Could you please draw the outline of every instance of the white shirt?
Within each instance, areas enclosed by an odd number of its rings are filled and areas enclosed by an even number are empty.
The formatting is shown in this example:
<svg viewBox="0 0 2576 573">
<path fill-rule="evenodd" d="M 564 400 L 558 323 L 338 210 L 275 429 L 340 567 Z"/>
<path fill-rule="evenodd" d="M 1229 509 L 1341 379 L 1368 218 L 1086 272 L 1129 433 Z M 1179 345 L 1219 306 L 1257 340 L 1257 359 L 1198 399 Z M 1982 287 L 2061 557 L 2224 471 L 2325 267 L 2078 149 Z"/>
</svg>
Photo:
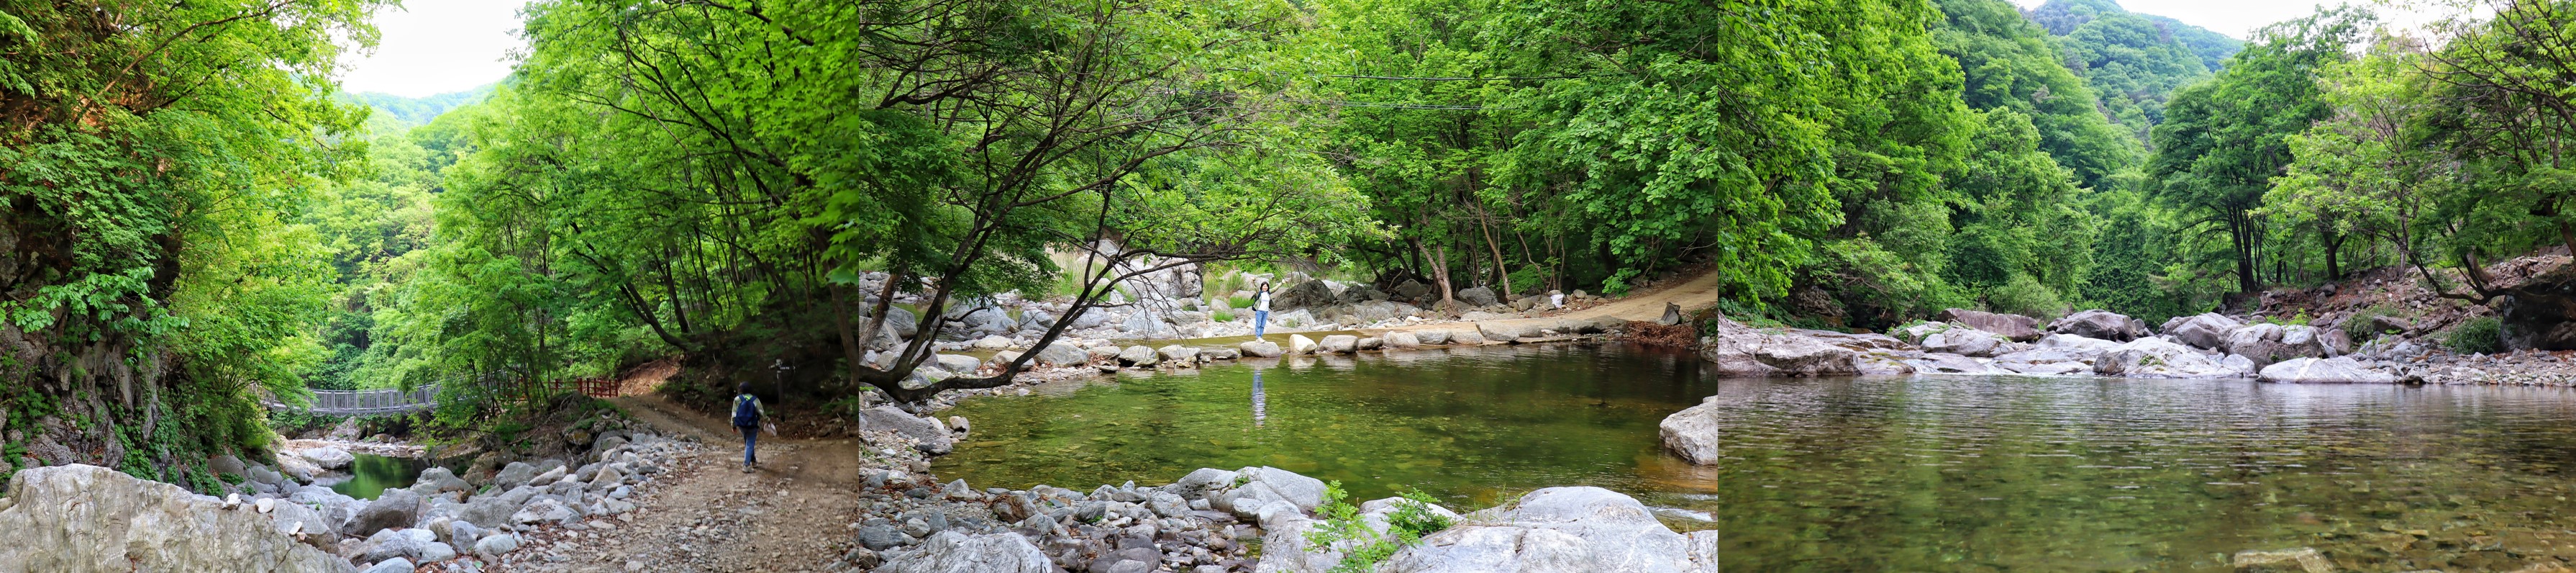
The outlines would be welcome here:
<svg viewBox="0 0 2576 573">
<path fill-rule="evenodd" d="M 1259 311 L 1266 312 L 1270 310 L 1270 301 L 1271 295 L 1267 292 L 1261 292 L 1256 295 L 1254 310 Z"/>
</svg>

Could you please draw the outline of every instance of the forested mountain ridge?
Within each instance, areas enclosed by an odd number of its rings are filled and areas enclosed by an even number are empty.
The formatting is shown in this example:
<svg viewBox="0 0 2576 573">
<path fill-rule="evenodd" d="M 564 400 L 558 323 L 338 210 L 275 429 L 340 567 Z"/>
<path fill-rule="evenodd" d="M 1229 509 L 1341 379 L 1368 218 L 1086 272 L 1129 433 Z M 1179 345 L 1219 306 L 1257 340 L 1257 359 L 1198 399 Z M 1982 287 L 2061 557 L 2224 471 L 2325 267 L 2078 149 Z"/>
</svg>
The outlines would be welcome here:
<svg viewBox="0 0 2576 573">
<path fill-rule="evenodd" d="M 2053 35 L 2067 66 L 2083 77 L 2103 98 L 2104 112 L 2143 143 L 2153 125 L 2162 121 L 2164 103 L 2178 88 L 2199 81 L 2224 66 L 2228 57 L 2242 48 L 2244 42 L 2166 17 L 2132 13 L 2119 6 L 2115 0 L 2051 0 L 2026 14 Z"/>
</svg>

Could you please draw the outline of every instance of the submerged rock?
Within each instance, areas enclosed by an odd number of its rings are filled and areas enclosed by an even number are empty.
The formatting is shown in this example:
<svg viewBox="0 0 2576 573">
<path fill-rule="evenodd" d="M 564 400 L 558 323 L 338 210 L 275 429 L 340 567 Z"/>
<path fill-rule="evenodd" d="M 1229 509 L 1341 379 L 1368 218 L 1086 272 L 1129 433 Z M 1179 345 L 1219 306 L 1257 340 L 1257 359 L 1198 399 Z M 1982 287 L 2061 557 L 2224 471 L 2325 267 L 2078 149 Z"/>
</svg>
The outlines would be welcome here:
<svg viewBox="0 0 2576 573">
<path fill-rule="evenodd" d="M 347 562 L 279 533 L 276 523 L 247 506 L 231 510 L 215 498 L 193 494 L 171 484 L 148 481 L 98 466 L 70 465 L 21 470 L 13 476 L 5 498 L 0 498 L 0 531 L 8 540 L 0 543 L 0 571 L 85 572 L 204 571 L 342 572 L 352 569 Z"/>
</svg>

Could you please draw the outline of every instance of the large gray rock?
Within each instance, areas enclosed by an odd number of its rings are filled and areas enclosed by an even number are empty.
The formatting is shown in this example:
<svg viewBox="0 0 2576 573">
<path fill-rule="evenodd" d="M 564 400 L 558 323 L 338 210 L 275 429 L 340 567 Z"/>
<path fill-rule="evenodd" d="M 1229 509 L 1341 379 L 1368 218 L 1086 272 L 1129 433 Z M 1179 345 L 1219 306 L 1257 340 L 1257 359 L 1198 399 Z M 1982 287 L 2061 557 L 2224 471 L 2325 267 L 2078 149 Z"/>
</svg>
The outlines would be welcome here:
<svg viewBox="0 0 2576 573">
<path fill-rule="evenodd" d="M 489 558 L 496 557 L 517 550 L 520 541 L 516 535 L 503 533 L 485 536 L 478 539 L 474 544 L 473 549 L 475 554 Z"/>
<path fill-rule="evenodd" d="M 1038 350 L 1035 359 L 1038 364 L 1053 366 L 1077 366 L 1087 363 L 1089 356 L 1082 349 L 1068 342 L 1058 341 Z"/>
<path fill-rule="evenodd" d="M 1484 321 L 1476 323 L 1477 330 L 1484 339 L 1502 342 L 1509 342 L 1530 334 L 1527 328 L 1519 324 L 1503 321 Z"/>
<path fill-rule="evenodd" d="M 1273 293 L 1271 308 L 1274 312 L 1280 312 L 1329 306 L 1338 302 L 1339 298 L 1323 280 L 1310 279 Z"/>
<path fill-rule="evenodd" d="M 426 497 L 446 492 L 469 492 L 472 486 L 464 480 L 455 476 L 451 470 L 443 467 L 432 467 L 423 471 L 415 483 L 411 490 Z"/>
<path fill-rule="evenodd" d="M 883 565 L 876 569 L 879 573 L 1046 573 L 1055 570 L 1055 565 L 1043 552 L 1024 537 L 1015 533 L 998 533 L 970 536 L 951 530 L 932 535 L 927 541 L 911 549 L 889 552 Z"/>
<path fill-rule="evenodd" d="M 1709 553 L 1691 538 L 1673 532 L 1656 519 L 1644 505 L 1624 495 L 1596 487 L 1557 487 L 1541 489 L 1522 496 L 1518 502 L 1469 514 L 1461 524 L 1424 537 L 1421 543 L 1395 553 L 1378 571 L 1394 573 L 1547 572 L 1698 573 L 1715 571 L 1715 562 L 1694 561 L 1694 555 Z"/>
<path fill-rule="evenodd" d="M 1305 355 L 1313 353 L 1317 347 L 1315 341 L 1302 335 L 1291 334 L 1289 338 L 1290 342 L 1287 355 Z"/>
<path fill-rule="evenodd" d="M 1131 366 L 1151 366 L 1160 362 L 1160 356 L 1153 348 L 1141 345 L 1125 347 L 1117 354 L 1117 360 L 1123 364 Z"/>
<path fill-rule="evenodd" d="M 2314 358 L 2326 356 L 2326 346 L 2318 340 L 2316 329 L 2302 325 L 2285 326 L 2265 323 L 2245 326 L 2229 332 L 2226 338 L 2226 351 L 2231 354 L 2244 356 L 2254 361 L 2258 367 L 2293 358 L 2308 357 Z"/>
<path fill-rule="evenodd" d="M 1184 365 L 1196 363 L 1201 352 L 1196 348 L 1188 346 L 1175 344 L 1166 346 L 1156 349 L 1157 356 L 1163 361 L 1178 363 Z"/>
<path fill-rule="evenodd" d="M 2003 335 L 1976 328 L 1957 327 L 1933 333 L 1923 338 L 1920 345 L 1925 352 L 1955 354 L 1974 357 L 1991 357 L 2011 351 L 2007 340 Z"/>
<path fill-rule="evenodd" d="M 1350 353 L 1356 350 L 1358 337 L 1350 335 L 1328 335 L 1318 342 L 1318 353 Z"/>
<path fill-rule="evenodd" d="M 2227 349 L 2227 336 L 2233 331 L 2244 326 L 2243 322 L 2215 313 L 2205 313 L 2200 315 L 2171 318 L 2163 326 L 2161 331 L 2181 343 L 2196 348 L 2215 350 Z"/>
<path fill-rule="evenodd" d="M 1721 317 L 1717 334 L 1703 339 L 1700 356 L 1716 364 L 1718 375 L 1734 377 L 1855 375 L 1859 373 L 1856 352 L 1812 338 L 1791 333 L 1758 330 Z"/>
<path fill-rule="evenodd" d="M 1393 349 L 1409 349 L 1416 348 L 1422 345 L 1421 339 L 1412 332 L 1398 331 L 1389 333 L 1382 338 L 1385 347 Z"/>
<path fill-rule="evenodd" d="M 1424 345 L 1446 345 L 1452 343 L 1450 333 L 1446 331 L 1436 330 L 1426 330 L 1417 332 L 1409 332 L 1419 338 L 1420 342 Z"/>
<path fill-rule="evenodd" d="M 354 455 L 340 448 L 324 446 L 305 449 L 297 454 L 312 462 L 317 466 L 323 469 L 338 469 L 347 467 L 354 462 Z"/>
<path fill-rule="evenodd" d="M 2388 373 L 2371 369 L 2348 357 L 2339 357 L 2330 359 L 2308 358 L 2294 358 L 2269 365 L 2260 369 L 2260 379 L 2267 382 L 2304 383 L 2339 382 L 2358 383 L 2394 383 L 2399 378 Z"/>
<path fill-rule="evenodd" d="M 466 505 L 465 509 L 456 516 L 460 519 L 478 524 L 501 524 L 508 523 L 511 516 L 521 507 L 541 492 L 531 487 L 522 486 L 507 490 L 475 496 Z"/>
<path fill-rule="evenodd" d="M 2069 315 L 2050 324 L 2047 330 L 2052 333 L 2069 334 L 2089 338 L 2121 342 L 2126 342 L 2150 335 L 2144 322 L 2128 316 L 2101 310 L 2086 310 Z"/>
<path fill-rule="evenodd" d="M 1659 425 L 1661 439 L 1664 447 L 1694 464 L 1711 466 L 1719 462 L 1720 444 L 1717 395 L 1704 398 L 1702 403 L 1667 416 Z"/>
<path fill-rule="evenodd" d="M 1498 298 L 1492 289 L 1481 286 L 1458 291 L 1454 294 L 1457 300 L 1471 307 L 1481 307 L 1493 305 L 1498 303 Z"/>
<path fill-rule="evenodd" d="M 1486 342 L 1486 338 L 1482 336 L 1481 331 L 1474 329 L 1447 331 L 1447 339 L 1450 344 L 1466 346 L 1482 345 Z"/>
<path fill-rule="evenodd" d="M 860 427 L 864 430 L 890 430 L 919 441 L 917 448 L 929 453 L 944 454 L 953 451 L 954 438 L 947 430 L 934 421 L 908 413 L 891 405 L 884 405 L 862 410 L 859 417 Z"/>
<path fill-rule="evenodd" d="M 2038 319 L 2030 317 L 1957 308 L 1949 308 L 1936 314 L 1934 319 L 1959 324 L 2001 336 L 2008 340 L 2026 342 L 2038 339 L 2043 333 L 2038 328 Z"/>
<path fill-rule="evenodd" d="M 269 516 L 277 532 L 283 534 L 317 536 L 326 544 L 335 541 L 338 536 L 338 527 L 319 512 L 303 504 L 280 500 L 280 503 L 272 503 Z"/>
<path fill-rule="evenodd" d="M 567 522 L 581 516 L 578 512 L 558 500 L 549 497 L 538 499 L 528 504 L 510 516 L 509 523 L 525 525 L 540 525 Z"/>
<path fill-rule="evenodd" d="M 524 462 L 513 461 L 508 464 L 495 474 L 492 483 L 498 489 L 506 491 L 528 483 L 538 474 L 538 467 Z"/>
<path fill-rule="evenodd" d="M 349 532 L 363 534 L 380 530 L 410 528 L 416 523 L 423 505 L 423 497 L 413 491 L 402 489 L 385 489 L 379 498 L 368 503 L 363 509 L 359 510 L 350 525 Z"/>
<path fill-rule="evenodd" d="M 1326 485 L 1320 480 L 1285 470 L 1265 466 L 1243 468 L 1236 471 L 1236 480 L 1242 483 L 1209 495 L 1212 507 L 1249 518 L 1257 515 L 1260 508 L 1272 502 L 1286 502 L 1298 511 L 1311 511 L 1322 503 Z"/>
<path fill-rule="evenodd" d="M 360 573 L 408 573 L 414 571 L 416 567 L 412 561 L 403 557 L 395 557 L 374 564 Z"/>
<path fill-rule="evenodd" d="M 1243 342 L 1237 347 L 1244 355 L 1268 358 L 1280 357 L 1284 352 L 1277 343 L 1261 340 Z"/>
<path fill-rule="evenodd" d="M 2222 363 L 2221 358 L 2205 354 L 2164 337 L 2150 337 L 2131 341 L 2102 354 L 2093 364 L 2098 375 L 2140 378 L 2218 378 L 2240 376 L 2239 371 Z"/>
<path fill-rule="evenodd" d="M 68 465 L 21 470 L 12 477 L 5 497 L 0 500 L 0 573 L 5 572 L 257 571 L 266 572 L 342 572 L 352 570 L 348 562 L 279 533 L 275 522 L 246 505 L 229 510 L 216 498 L 192 494 L 174 485 L 148 481 L 98 466 Z"/>
<path fill-rule="evenodd" d="M 977 371 L 981 365 L 981 360 L 971 356 L 947 354 L 939 354 L 934 356 L 934 365 L 943 370 L 955 373 L 969 373 Z"/>
</svg>

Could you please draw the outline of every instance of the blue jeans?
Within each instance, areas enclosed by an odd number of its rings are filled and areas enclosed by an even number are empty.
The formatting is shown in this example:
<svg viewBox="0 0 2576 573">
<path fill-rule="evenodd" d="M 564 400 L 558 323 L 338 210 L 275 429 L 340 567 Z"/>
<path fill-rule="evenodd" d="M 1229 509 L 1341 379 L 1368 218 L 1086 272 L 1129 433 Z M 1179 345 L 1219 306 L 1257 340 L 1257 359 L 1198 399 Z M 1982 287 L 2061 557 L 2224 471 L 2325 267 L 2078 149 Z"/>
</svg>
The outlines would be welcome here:
<svg viewBox="0 0 2576 573">
<path fill-rule="evenodd" d="M 738 427 L 743 437 L 745 443 L 744 454 L 744 465 L 748 466 L 756 464 L 755 448 L 759 427 Z"/>
<path fill-rule="evenodd" d="M 1266 310 L 1256 310 L 1254 314 L 1255 330 L 1255 336 L 1258 337 L 1264 336 L 1266 329 L 1266 323 L 1270 312 Z"/>
</svg>

